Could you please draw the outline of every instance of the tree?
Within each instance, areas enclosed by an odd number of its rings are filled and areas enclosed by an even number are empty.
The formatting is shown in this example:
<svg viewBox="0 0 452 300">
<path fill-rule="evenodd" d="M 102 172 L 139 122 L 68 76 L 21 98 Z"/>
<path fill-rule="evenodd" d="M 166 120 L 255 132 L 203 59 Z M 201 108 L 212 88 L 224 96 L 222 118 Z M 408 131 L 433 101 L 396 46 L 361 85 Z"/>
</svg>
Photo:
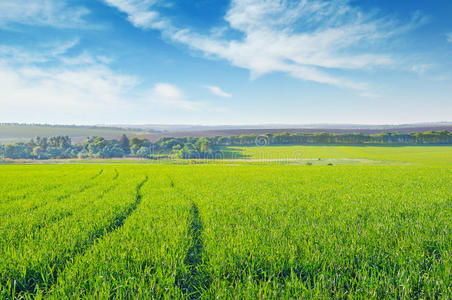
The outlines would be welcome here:
<svg viewBox="0 0 452 300">
<path fill-rule="evenodd" d="M 128 138 L 124 133 L 119 140 L 119 147 L 123 150 L 125 154 L 129 154 L 130 152 L 130 142 Z"/>
<path fill-rule="evenodd" d="M 32 151 L 34 158 L 39 159 L 47 158 L 46 157 L 46 152 L 41 146 L 37 146 L 33 148 L 33 153 Z"/>
<path fill-rule="evenodd" d="M 131 147 L 135 146 L 139 148 L 144 147 L 149 147 L 150 145 L 150 144 L 149 140 L 145 139 L 141 139 L 136 137 L 134 137 L 130 139 L 129 146 Z"/>
<path fill-rule="evenodd" d="M 198 140 L 195 145 L 196 145 L 196 147 L 200 153 L 207 154 L 212 152 L 212 142 L 205 137 L 203 137 L 199 139 Z"/>
<path fill-rule="evenodd" d="M 4 156 L 5 158 L 18 159 L 24 158 L 25 159 L 32 158 L 32 150 L 27 143 L 16 143 L 14 144 L 10 144 L 5 146 L 4 151 Z"/>
<path fill-rule="evenodd" d="M 200 155 L 198 150 L 195 145 L 194 145 L 191 143 L 186 143 L 182 149 L 178 152 L 177 157 L 180 158 L 187 159 L 200 158 Z"/>
<path fill-rule="evenodd" d="M 140 149 L 136 151 L 136 156 L 142 158 L 149 158 L 151 153 L 149 148 L 147 147 L 140 147 L 142 148 L 138 148 Z"/>
</svg>

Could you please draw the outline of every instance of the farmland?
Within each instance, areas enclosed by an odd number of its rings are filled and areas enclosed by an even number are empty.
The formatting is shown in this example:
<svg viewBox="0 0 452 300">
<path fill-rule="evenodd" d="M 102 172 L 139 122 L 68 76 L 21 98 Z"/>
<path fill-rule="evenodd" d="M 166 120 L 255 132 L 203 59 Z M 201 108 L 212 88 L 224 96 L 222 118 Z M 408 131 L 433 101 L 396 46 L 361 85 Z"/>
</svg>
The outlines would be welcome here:
<svg viewBox="0 0 452 300">
<path fill-rule="evenodd" d="M 144 131 L 119 128 L 102 127 L 94 126 L 69 126 L 47 125 L 7 124 L 0 124 L 0 144 L 6 144 L 16 142 L 27 142 L 31 139 L 37 136 L 48 137 L 59 135 L 66 135 L 78 141 L 84 140 L 86 137 L 91 136 L 116 137 L 125 134 L 133 136 Z"/>
<path fill-rule="evenodd" d="M 308 298 L 341 297 L 448 298 L 452 292 L 451 274 L 452 226 L 452 152 L 450 147 L 343 147 L 299 146 L 293 147 L 235 147 L 224 150 L 239 153 L 242 160 L 196 165 L 134 164 L 130 162 L 103 164 L 25 165 L 0 165 L 0 298 L 40 297 L 57 299 L 72 298 L 259 298 Z M 290 165 L 244 163 L 246 159 L 261 159 L 265 158 L 328 160 L 367 159 L 379 164 Z"/>
<path fill-rule="evenodd" d="M 392 163 L 403 163 L 435 165 L 452 165 L 452 146 L 440 146 L 436 147 L 428 146 L 332 146 L 268 146 L 266 147 L 225 147 L 221 150 L 224 154 L 225 158 L 238 159 L 265 160 L 319 160 L 331 160 L 345 161 L 353 159 L 364 159 L 385 164 Z"/>
</svg>

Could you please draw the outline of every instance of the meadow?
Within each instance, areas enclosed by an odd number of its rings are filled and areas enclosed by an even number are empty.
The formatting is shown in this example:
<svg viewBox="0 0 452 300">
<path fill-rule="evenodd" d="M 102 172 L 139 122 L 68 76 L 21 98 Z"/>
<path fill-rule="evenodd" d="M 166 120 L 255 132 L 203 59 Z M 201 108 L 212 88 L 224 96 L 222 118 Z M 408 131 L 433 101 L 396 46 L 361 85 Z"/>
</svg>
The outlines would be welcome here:
<svg viewBox="0 0 452 300">
<path fill-rule="evenodd" d="M 142 133 L 142 131 L 116 128 L 89 126 L 78 126 L 74 125 L 72 126 L 42 125 L 38 125 L 0 124 L 0 144 L 6 144 L 18 142 L 28 142 L 29 140 L 38 136 L 43 137 L 62 136 L 66 135 L 79 142 L 87 137 L 91 136 L 114 137 L 121 136 L 122 134 L 126 134 L 132 136 Z"/>
<path fill-rule="evenodd" d="M 323 146 L 281 146 L 251 147 L 226 147 L 222 148 L 224 158 L 231 159 L 262 160 L 294 160 L 316 161 L 314 160 L 335 161 L 346 163 L 351 160 L 357 160 L 357 162 L 361 162 L 385 164 L 400 164 L 407 163 L 411 164 L 446 165 L 452 164 L 452 146 L 390 146 L 386 145 L 376 146 L 336 146 L 327 145 Z"/>
<path fill-rule="evenodd" d="M 54 299 L 77 298 L 201 299 L 300 298 L 449 298 L 452 293 L 452 231 L 452 147 L 301 147 L 256 147 L 227 149 L 241 154 L 240 160 L 188 165 L 138 164 L 131 162 L 49 165 L 0 165 L 0 298 L 47 298 Z M 244 157 L 252 160 L 289 158 L 341 162 L 331 165 L 282 165 L 270 163 L 246 163 Z M 379 162 L 374 164 L 361 163 L 356 158 Z"/>
</svg>

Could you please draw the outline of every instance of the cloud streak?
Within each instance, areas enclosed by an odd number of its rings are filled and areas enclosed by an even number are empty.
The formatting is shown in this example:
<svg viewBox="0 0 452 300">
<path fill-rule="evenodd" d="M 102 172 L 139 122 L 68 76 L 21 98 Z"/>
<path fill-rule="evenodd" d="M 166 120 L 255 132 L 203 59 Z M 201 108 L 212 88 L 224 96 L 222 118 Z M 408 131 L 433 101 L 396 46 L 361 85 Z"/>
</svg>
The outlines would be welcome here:
<svg viewBox="0 0 452 300">
<path fill-rule="evenodd" d="M 355 7 L 345 0 L 320 1 L 316 0 L 291 1 L 285 0 L 274 1 L 266 0 L 233 0 L 224 18 L 228 25 L 227 28 L 211 35 L 200 34 L 187 28 L 177 28 L 167 19 L 158 14 L 155 1 L 137 0 L 104 0 L 110 5 L 116 7 L 127 15 L 130 22 L 138 28 L 159 30 L 165 38 L 185 45 L 194 50 L 199 51 L 207 57 L 227 60 L 232 65 L 249 70 L 253 78 L 273 72 L 282 72 L 299 79 L 353 89 L 365 93 L 369 88 L 368 84 L 334 75 L 336 70 L 366 70 L 378 67 L 387 67 L 394 62 L 392 57 L 387 54 L 374 53 L 368 49 L 376 48 L 395 35 L 400 34 L 426 21 L 418 11 L 410 24 L 402 25 L 391 19 L 378 16 L 374 13 L 366 13 Z M 242 37 L 238 39 L 227 38 L 226 31 L 234 31 L 240 33 Z"/>
<path fill-rule="evenodd" d="M 163 29 L 169 26 L 160 16 L 156 11 L 149 9 L 158 3 L 156 0 L 104 0 L 104 2 L 110 6 L 115 7 L 119 10 L 126 14 L 128 21 L 132 23 L 134 26 L 145 29 Z"/>
<path fill-rule="evenodd" d="M 0 59 L 6 59 L 10 62 L 23 64 L 38 63 L 43 63 L 51 61 L 57 59 L 61 59 L 69 50 L 78 45 L 80 41 L 79 37 L 71 40 L 37 46 L 38 50 L 34 51 L 29 49 L 25 50 L 17 47 L 11 46 L 0 45 Z"/>
<path fill-rule="evenodd" d="M 70 7 L 66 5 L 64 1 L 56 0 L 15 0 L 13 1 L 0 1 L 0 27 L 4 28 L 12 24 L 21 24 L 39 26 L 49 26 L 63 28 L 72 28 L 87 25 L 83 18 L 89 13 L 89 10 L 83 7 Z"/>
<path fill-rule="evenodd" d="M 222 90 L 220 87 L 216 86 L 206 86 L 207 89 L 213 94 L 217 96 L 225 98 L 229 98 L 233 96 L 232 95 Z"/>
</svg>

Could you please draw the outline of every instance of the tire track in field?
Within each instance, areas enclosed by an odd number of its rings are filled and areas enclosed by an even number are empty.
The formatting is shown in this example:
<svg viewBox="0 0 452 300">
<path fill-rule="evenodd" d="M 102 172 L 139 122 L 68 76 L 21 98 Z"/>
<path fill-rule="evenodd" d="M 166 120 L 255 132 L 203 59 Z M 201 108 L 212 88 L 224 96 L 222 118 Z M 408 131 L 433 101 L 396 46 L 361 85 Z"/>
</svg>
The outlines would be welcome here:
<svg viewBox="0 0 452 300">
<path fill-rule="evenodd" d="M 66 199 L 73 195 L 79 194 L 82 193 L 90 188 L 94 187 L 98 185 L 98 183 L 92 183 L 94 184 L 89 183 L 81 187 L 81 188 L 74 192 L 69 192 L 63 195 L 56 198 L 56 201 L 61 201 Z M 91 177 L 89 180 L 94 180 L 103 174 L 103 169 L 101 169 L 99 173 Z M 116 176 L 112 179 L 114 180 L 118 177 L 115 175 Z"/>
<path fill-rule="evenodd" d="M 90 178 L 92 180 L 100 176 L 100 174 L 101 176 L 104 170 L 102 168 L 99 172 Z"/>
<path fill-rule="evenodd" d="M 177 190 L 187 199 L 191 202 L 191 206 L 188 221 L 188 227 L 189 249 L 188 247 L 184 260 L 184 264 L 188 267 L 188 272 L 179 272 L 176 276 L 175 283 L 181 290 L 184 295 L 187 299 L 200 299 L 202 291 L 207 290 L 211 284 L 211 277 L 203 264 L 203 255 L 204 249 L 202 236 L 203 224 L 199 214 L 199 210 L 197 204 L 192 200 L 182 191 L 174 186 L 174 182 L 170 177 L 170 186 Z"/>
<path fill-rule="evenodd" d="M 72 259 L 76 256 L 81 256 L 100 239 L 109 234 L 119 229 L 124 224 L 126 220 L 137 208 L 141 202 L 142 198 L 141 190 L 144 184 L 148 183 L 148 176 L 146 176 L 144 180 L 139 183 L 136 188 L 135 201 L 120 214 L 113 219 L 108 225 L 91 233 L 89 238 L 84 241 L 77 244 L 72 252 Z M 65 269 L 66 269 L 72 260 L 70 257 L 66 257 L 60 264 L 60 266 L 56 266 L 52 271 L 52 275 L 50 281 L 44 283 L 41 277 L 34 278 L 33 284 L 18 292 L 27 292 L 33 294 L 39 285 L 45 294 L 58 280 L 58 275 Z"/>
<path fill-rule="evenodd" d="M 95 242 L 96 240 L 101 238 L 105 235 L 108 234 L 122 226 L 127 218 L 136 210 L 138 206 L 141 202 L 142 198 L 141 190 L 144 184 L 148 182 L 148 176 L 146 176 L 144 180 L 139 183 L 136 188 L 136 192 L 135 201 L 122 213 L 115 218 L 109 225 L 102 229 L 98 230 L 98 234 L 93 234 L 91 239 L 87 243 L 88 246 Z M 87 250 L 85 246 L 83 252 Z"/>
</svg>

